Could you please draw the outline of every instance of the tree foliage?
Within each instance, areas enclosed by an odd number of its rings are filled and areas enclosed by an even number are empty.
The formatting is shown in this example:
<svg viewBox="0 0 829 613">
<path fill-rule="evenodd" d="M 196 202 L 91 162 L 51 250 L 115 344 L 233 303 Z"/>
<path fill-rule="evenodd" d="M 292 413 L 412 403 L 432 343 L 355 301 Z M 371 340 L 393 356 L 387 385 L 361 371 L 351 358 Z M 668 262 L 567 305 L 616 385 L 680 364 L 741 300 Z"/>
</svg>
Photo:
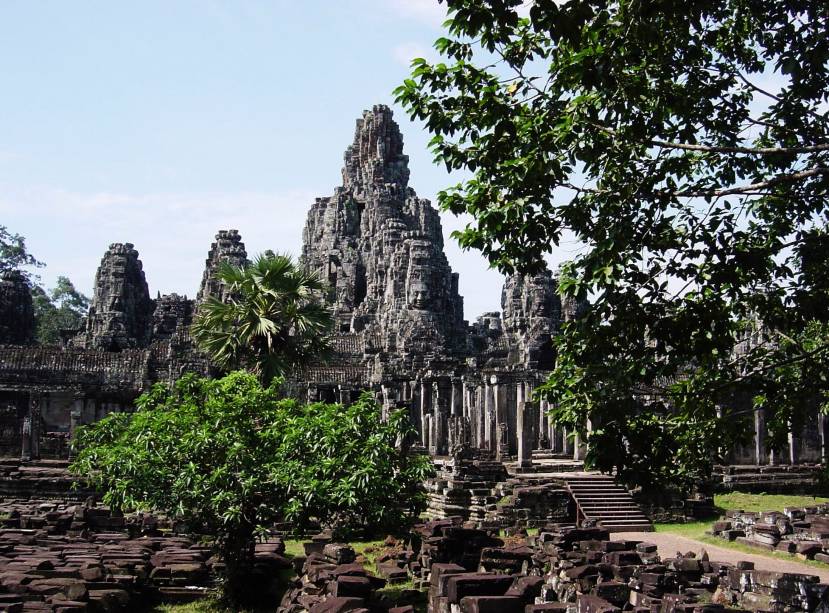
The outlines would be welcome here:
<svg viewBox="0 0 829 613">
<path fill-rule="evenodd" d="M 536 271 L 564 237 L 574 237 L 582 248 L 560 275 L 561 290 L 593 305 L 559 337 L 557 365 L 544 391 L 554 403 L 553 419 L 585 434 L 590 420 L 588 461 L 603 470 L 616 470 L 628 481 L 645 484 L 690 483 L 707 474 L 719 450 L 746 435 L 748 414 L 729 407 L 729 400 L 764 389 L 771 377 L 788 376 L 775 365 L 808 363 L 825 370 L 827 347 L 822 341 L 811 349 L 785 340 L 797 338 L 812 320 L 825 321 L 829 249 L 826 218 L 829 181 L 829 36 L 829 5 L 823 0 L 708 1 L 576 0 L 448 0 L 447 35 L 434 44 L 445 61 L 413 60 L 411 78 L 396 90 L 397 99 L 432 131 L 435 157 L 448 168 L 471 171 L 471 177 L 438 195 L 443 210 L 470 214 L 474 221 L 455 235 L 462 247 L 480 249 L 501 271 Z M 790 419 L 770 419 L 771 441 L 778 442 L 805 407 L 796 394 L 777 394 L 759 403 Z"/>
<path fill-rule="evenodd" d="M 225 284 L 226 298 L 221 299 L 213 297 L 201 306 L 192 327 L 193 336 L 200 347 L 221 367 L 228 370 L 244 367 L 256 373 L 264 383 L 269 383 L 274 377 L 285 375 L 317 358 L 324 357 L 330 347 L 328 339 L 333 323 L 330 311 L 320 298 L 323 286 L 317 276 L 298 267 L 289 256 L 267 254 L 258 257 L 244 269 L 224 262 L 219 270 L 219 278 Z"/>
<path fill-rule="evenodd" d="M 32 256 L 28 251 L 25 244 L 25 238 L 18 234 L 14 234 L 9 231 L 6 226 L 0 225 L 0 275 L 6 272 L 13 271 L 20 271 L 31 283 L 32 277 L 32 273 L 25 269 L 42 267 L 45 265 Z"/>
<path fill-rule="evenodd" d="M 342 531 L 365 532 L 400 529 L 415 519 L 426 506 L 419 485 L 431 467 L 426 456 L 409 456 L 401 443 L 411 435 L 407 421 L 399 411 L 382 422 L 378 405 L 367 395 L 351 406 L 319 404 L 304 405 L 293 399 L 280 399 L 276 385 L 266 388 L 250 373 L 236 372 L 217 380 L 186 375 L 171 388 L 158 384 L 138 399 L 136 413 L 114 413 L 94 424 L 79 429 L 76 441 L 78 453 L 70 469 L 104 491 L 104 502 L 118 509 L 158 509 L 190 522 L 194 530 L 217 536 L 217 546 L 228 566 L 225 595 L 229 601 L 243 602 L 250 568 L 252 538 L 278 521 L 289 521 L 299 532 L 315 521 Z"/>
<path fill-rule="evenodd" d="M 57 344 L 61 342 L 61 330 L 78 330 L 88 310 L 90 303 L 89 298 L 77 290 L 69 279 L 64 276 L 59 276 L 54 288 L 48 292 L 39 286 L 32 287 L 33 303 L 37 328 L 37 341 L 42 344 Z"/>
</svg>

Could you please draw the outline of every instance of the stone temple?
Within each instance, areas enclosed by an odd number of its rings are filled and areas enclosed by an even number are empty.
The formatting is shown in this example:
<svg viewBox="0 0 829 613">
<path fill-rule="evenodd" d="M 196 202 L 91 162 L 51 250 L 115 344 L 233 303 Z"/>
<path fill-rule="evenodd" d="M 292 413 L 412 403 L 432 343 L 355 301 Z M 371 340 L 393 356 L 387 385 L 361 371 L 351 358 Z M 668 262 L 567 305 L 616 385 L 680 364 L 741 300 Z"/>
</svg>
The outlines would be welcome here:
<svg viewBox="0 0 829 613">
<path fill-rule="evenodd" d="M 436 209 L 409 186 L 409 169 L 401 134 L 389 108 L 377 105 L 358 119 L 353 142 L 345 151 L 341 185 L 311 204 L 303 234 L 301 261 L 305 267 L 319 273 L 328 286 L 328 297 L 336 318 L 335 353 L 328 362 L 312 366 L 287 384 L 289 393 L 311 401 L 351 402 L 365 389 L 373 390 L 385 411 L 400 407 L 408 411 L 423 447 L 434 456 L 454 456 L 462 449 L 500 460 L 514 459 L 519 470 L 544 455 L 579 459 L 582 449 L 577 439 L 547 421 L 545 404 L 532 401 L 532 389 L 545 379 L 555 357 L 552 341 L 564 323 L 585 306 L 560 298 L 555 276 L 549 271 L 535 276 L 515 275 L 506 279 L 501 294 L 502 312 L 486 313 L 470 324 L 465 318 L 457 278 L 445 256 L 440 218 Z M 211 366 L 190 342 L 189 327 L 200 303 L 212 295 L 221 298 L 224 290 L 215 273 L 222 260 L 242 265 L 249 257 L 237 230 L 221 230 L 209 250 L 196 299 L 176 294 L 151 296 L 137 249 L 130 243 L 113 243 L 103 256 L 95 278 L 92 303 L 82 329 L 65 332 L 63 346 L 34 346 L 31 295 L 22 276 L 7 272 L 0 280 L 0 456 L 67 457 L 69 436 L 77 425 L 92 422 L 113 411 L 129 411 L 136 397 L 155 382 L 170 382 L 186 372 L 211 374 Z M 753 444 L 732 451 L 733 464 L 752 464 L 820 462 L 826 454 L 827 429 L 824 420 L 790 436 L 788 453 L 773 457 L 765 447 L 762 414 L 758 414 Z"/>
</svg>

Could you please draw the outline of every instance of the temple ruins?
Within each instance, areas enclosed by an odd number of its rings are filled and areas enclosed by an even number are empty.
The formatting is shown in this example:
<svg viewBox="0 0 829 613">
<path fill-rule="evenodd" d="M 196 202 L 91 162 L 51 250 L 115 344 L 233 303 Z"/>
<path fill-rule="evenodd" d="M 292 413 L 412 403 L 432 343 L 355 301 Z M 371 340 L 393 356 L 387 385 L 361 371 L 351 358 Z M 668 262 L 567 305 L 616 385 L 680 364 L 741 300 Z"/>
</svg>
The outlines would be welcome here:
<svg viewBox="0 0 829 613">
<path fill-rule="evenodd" d="M 516 275 L 506 278 L 501 295 L 502 312 L 485 313 L 471 323 L 465 320 L 458 280 L 445 255 L 440 217 L 436 209 L 409 186 L 409 169 L 401 134 L 388 106 L 375 106 L 358 119 L 353 143 L 345 150 L 342 184 L 311 204 L 303 236 L 301 263 L 323 277 L 336 321 L 333 358 L 311 367 L 286 384 L 290 393 L 310 401 L 351 402 L 364 390 L 373 390 L 385 412 L 399 407 L 408 411 L 423 448 L 436 457 L 479 452 L 491 459 L 514 462 L 517 470 L 529 470 L 534 456 L 579 459 L 584 450 L 577 437 L 549 421 L 545 401 L 534 400 L 533 389 L 545 380 L 555 358 L 553 341 L 563 324 L 585 307 L 560 296 L 555 275 L 550 270 L 534 276 Z M 151 296 L 137 249 L 130 243 L 113 243 L 103 256 L 95 278 L 92 303 L 82 329 L 67 332 L 63 346 L 32 345 L 34 326 L 30 293 L 22 276 L 9 272 L 0 279 L 0 455 L 66 458 L 73 429 L 115 411 L 130 411 L 136 397 L 155 382 L 170 382 L 187 372 L 211 374 L 211 366 L 190 340 L 189 327 L 200 303 L 212 296 L 222 298 L 223 287 L 215 272 L 222 261 L 243 265 L 249 256 L 237 230 L 221 230 L 209 250 L 200 287 L 195 299 L 176 294 Z M 820 463 L 827 454 L 827 428 L 822 415 L 803 432 L 791 434 L 787 453 L 770 454 L 765 448 L 763 414 L 757 412 L 753 444 L 732 451 L 732 463 L 749 465 Z"/>
</svg>

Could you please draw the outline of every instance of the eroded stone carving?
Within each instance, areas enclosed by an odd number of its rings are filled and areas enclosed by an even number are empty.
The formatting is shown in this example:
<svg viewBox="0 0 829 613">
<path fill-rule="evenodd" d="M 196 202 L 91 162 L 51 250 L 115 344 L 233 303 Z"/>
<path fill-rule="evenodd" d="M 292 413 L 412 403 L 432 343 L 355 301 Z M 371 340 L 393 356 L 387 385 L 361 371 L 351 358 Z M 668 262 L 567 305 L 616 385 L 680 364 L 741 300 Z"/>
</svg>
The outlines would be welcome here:
<svg viewBox="0 0 829 613">
<path fill-rule="evenodd" d="M 503 287 L 501 301 L 503 312 L 503 320 L 504 332 L 514 339 L 509 361 L 529 368 L 547 370 L 552 368 L 554 357 L 552 339 L 558 332 L 562 319 L 562 301 L 559 295 L 557 281 L 550 271 L 544 271 L 536 275 L 512 275 L 507 278 Z"/>
<path fill-rule="evenodd" d="M 424 354 L 454 353 L 463 346 L 466 332 L 457 274 L 453 273 L 443 252 L 443 237 L 438 213 L 427 200 L 420 199 L 409 185 L 408 157 L 404 155 L 402 137 L 388 106 L 375 106 L 358 120 L 353 144 L 345 151 L 342 186 L 335 189 L 333 197 L 316 199 L 309 213 L 303 236 L 302 260 L 307 269 L 317 271 L 330 286 L 328 297 L 334 307 L 340 333 L 358 332 L 377 339 L 380 350 L 390 354 L 389 361 L 402 364 L 422 361 Z"/>
<path fill-rule="evenodd" d="M 113 243 L 106 252 L 96 274 L 92 300 L 84 331 L 75 343 L 85 347 L 116 351 L 124 349 L 146 346 L 150 338 L 150 323 L 154 306 L 150 297 L 141 262 L 132 243 Z"/>
<path fill-rule="evenodd" d="M 35 331 L 35 323 L 32 299 L 31 288 L 25 276 L 18 271 L 6 271 L 0 277 L 0 344 L 24 345 L 33 342 Z"/>
<path fill-rule="evenodd" d="M 203 303 L 211 296 L 221 300 L 226 298 L 223 284 L 218 277 L 219 267 L 223 261 L 238 267 L 244 267 L 247 263 L 247 252 L 237 229 L 221 230 L 217 233 L 215 240 L 211 247 L 207 257 L 200 287 L 196 300 L 197 305 Z"/>
</svg>

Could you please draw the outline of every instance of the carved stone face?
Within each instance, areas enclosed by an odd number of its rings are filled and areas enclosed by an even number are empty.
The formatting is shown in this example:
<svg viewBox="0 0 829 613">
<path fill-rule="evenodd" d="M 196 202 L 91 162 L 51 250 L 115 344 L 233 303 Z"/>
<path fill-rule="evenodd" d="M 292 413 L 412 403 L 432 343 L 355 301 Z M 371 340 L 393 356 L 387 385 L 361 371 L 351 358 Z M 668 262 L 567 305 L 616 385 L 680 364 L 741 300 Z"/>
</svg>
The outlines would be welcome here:
<svg viewBox="0 0 829 613">
<path fill-rule="evenodd" d="M 428 285 L 421 280 L 409 284 L 407 300 L 409 307 L 415 309 L 426 309 L 428 306 L 430 301 L 431 295 Z"/>
<path fill-rule="evenodd" d="M 530 286 L 529 297 L 529 315 L 535 317 L 551 317 L 551 301 L 548 292 L 548 286 L 535 278 Z"/>
<path fill-rule="evenodd" d="M 429 308 L 433 300 L 433 290 L 431 280 L 432 276 L 431 272 L 429 243 L 422 241 L 412 241 L 410 248 L 406 287 L 406 300 L 409 308 L 421 310 Z"/>
</svg>

